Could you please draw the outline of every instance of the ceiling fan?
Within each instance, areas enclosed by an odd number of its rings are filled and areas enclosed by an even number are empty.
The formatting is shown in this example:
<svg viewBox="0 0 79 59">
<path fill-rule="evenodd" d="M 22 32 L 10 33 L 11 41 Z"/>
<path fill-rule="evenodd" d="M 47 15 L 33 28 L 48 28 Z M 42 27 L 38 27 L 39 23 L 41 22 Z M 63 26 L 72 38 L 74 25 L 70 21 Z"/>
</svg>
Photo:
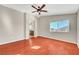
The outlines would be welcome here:
<svg viewBox="0 0 79 59">
<path fill-rule="evenodd" d="M 36 6 L 32 5 L 33 8 L 37 10 L 36 11 L 32 11 L 32 13 L 33 13 L 37 12 L 40 16 L 41 12 L 47 12 L 47 10 L 43 10 L 43 8 L 47 5 L 43 4 L 42 6 L 34 7 Z"/>
</svg>

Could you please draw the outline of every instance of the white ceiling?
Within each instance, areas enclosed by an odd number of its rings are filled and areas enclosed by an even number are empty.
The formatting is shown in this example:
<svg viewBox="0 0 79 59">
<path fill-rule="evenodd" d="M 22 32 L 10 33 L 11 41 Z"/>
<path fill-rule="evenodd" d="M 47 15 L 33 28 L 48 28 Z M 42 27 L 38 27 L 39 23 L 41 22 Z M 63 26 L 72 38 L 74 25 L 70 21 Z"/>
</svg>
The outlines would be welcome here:
<svg viewBox="0 0 79 59">
<path fill-rule="evenodd" d="M 49 12 L 45 13 L 43 13 L 45 12 L 41 13 L 41 16 L 53 15 L 66 14 L 72 13 L 76 13 L 79 8 L 79 4 L 46 4 L 46 7 L 43 8 Z M 31 5 L 32 4 L 3 4 L 3 6 L 4 6 L 15 9 L 22 12 L 26 12 L 31 14 L 31 13 L 36 16 L 39 14 L 36 13 L 32 13 L 33 10 L 36 10 L 32 8 Z"/>
</svg>

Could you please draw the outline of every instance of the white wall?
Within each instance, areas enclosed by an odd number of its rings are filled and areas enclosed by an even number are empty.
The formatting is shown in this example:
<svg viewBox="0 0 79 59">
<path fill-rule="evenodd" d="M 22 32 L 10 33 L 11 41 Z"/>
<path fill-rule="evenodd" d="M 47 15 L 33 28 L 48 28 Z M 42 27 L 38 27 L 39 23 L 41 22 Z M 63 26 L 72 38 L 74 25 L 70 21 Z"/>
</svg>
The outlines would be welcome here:
<svg viewBox="0 0 79 59">
<path fill-rule="evenodd" d="M 78 9 L 77 16 L 77 44 L 79 48 L 79 11 Z"/>
<path fill-rule="evenodd" d="M 0 44 L 3 44 L 12 42 L 24 39 L 24 25 L 23 27 L 24 23 L 24 13 L 19 12 L 15 10 L 5 7 L 0 5 Z"/>
<path fill-rule="evenodd" d="M 34 32 L 35 36 L 36 38 L 38 35 L 38 29 L 39 31 L 38 26 L 38 18 L 35 18 L 35 34 Z"/>
<path fill-rule="evenodd" d="M 77 15 L 75 14 L 67 14 L 65 15 L 60 15 L 48 16 L 40 17 L 40 19 L 38 21 L 38 35 L 41 36 L 52 38 L 56 38 L 55 39 L 69 42 L 73 43 L 77 43 L 77 24 L 76 26 L 77 22 L 77 18 L 76 20 Z M 50 27 L 49 26 L 51 21 L 63 20 L 64 19 L 68 19 L 70 22 L 70 31 L 66 33 L 62 32 L 64 33 L 58 32 L 60 33 L 54 32 L 50 32 Z"/>
</svg>

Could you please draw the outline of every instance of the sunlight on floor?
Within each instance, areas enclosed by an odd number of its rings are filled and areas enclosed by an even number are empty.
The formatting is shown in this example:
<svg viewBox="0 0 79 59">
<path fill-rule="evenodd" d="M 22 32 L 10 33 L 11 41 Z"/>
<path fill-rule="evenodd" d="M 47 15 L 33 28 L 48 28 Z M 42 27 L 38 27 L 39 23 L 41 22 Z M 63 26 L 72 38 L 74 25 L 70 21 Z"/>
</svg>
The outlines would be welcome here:
<svg viewBox="0 0 79 59">
<path fill-rule="evenodd" d="M 33 46 L 30 48 L 35 49 L 40 49 L 42 47 L 38 46 Z"/>
</svg>

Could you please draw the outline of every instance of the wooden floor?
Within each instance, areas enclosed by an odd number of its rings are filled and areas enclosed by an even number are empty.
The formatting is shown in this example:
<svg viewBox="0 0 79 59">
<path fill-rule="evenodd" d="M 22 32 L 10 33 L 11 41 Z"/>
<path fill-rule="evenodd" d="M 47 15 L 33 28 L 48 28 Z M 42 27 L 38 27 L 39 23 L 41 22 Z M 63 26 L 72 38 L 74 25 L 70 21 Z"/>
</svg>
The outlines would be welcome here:
<svg viewBox="0 0 79 59">
<path fill-rule="evenodd" d="M 29 40 L 23 40 L 11 43 L 2 45 L 0 47 L 0 55 L 79 55 L 79 49 L 76 44 L 74 44 L 66 42 L 56 40 L 43 37 L 39 37 L 35 38 L 32 38 L 32 45 L 35 46 L 40 46 L 40 48 L 38 49 L 32 49 L 29 43 Z"/>
</svg>

